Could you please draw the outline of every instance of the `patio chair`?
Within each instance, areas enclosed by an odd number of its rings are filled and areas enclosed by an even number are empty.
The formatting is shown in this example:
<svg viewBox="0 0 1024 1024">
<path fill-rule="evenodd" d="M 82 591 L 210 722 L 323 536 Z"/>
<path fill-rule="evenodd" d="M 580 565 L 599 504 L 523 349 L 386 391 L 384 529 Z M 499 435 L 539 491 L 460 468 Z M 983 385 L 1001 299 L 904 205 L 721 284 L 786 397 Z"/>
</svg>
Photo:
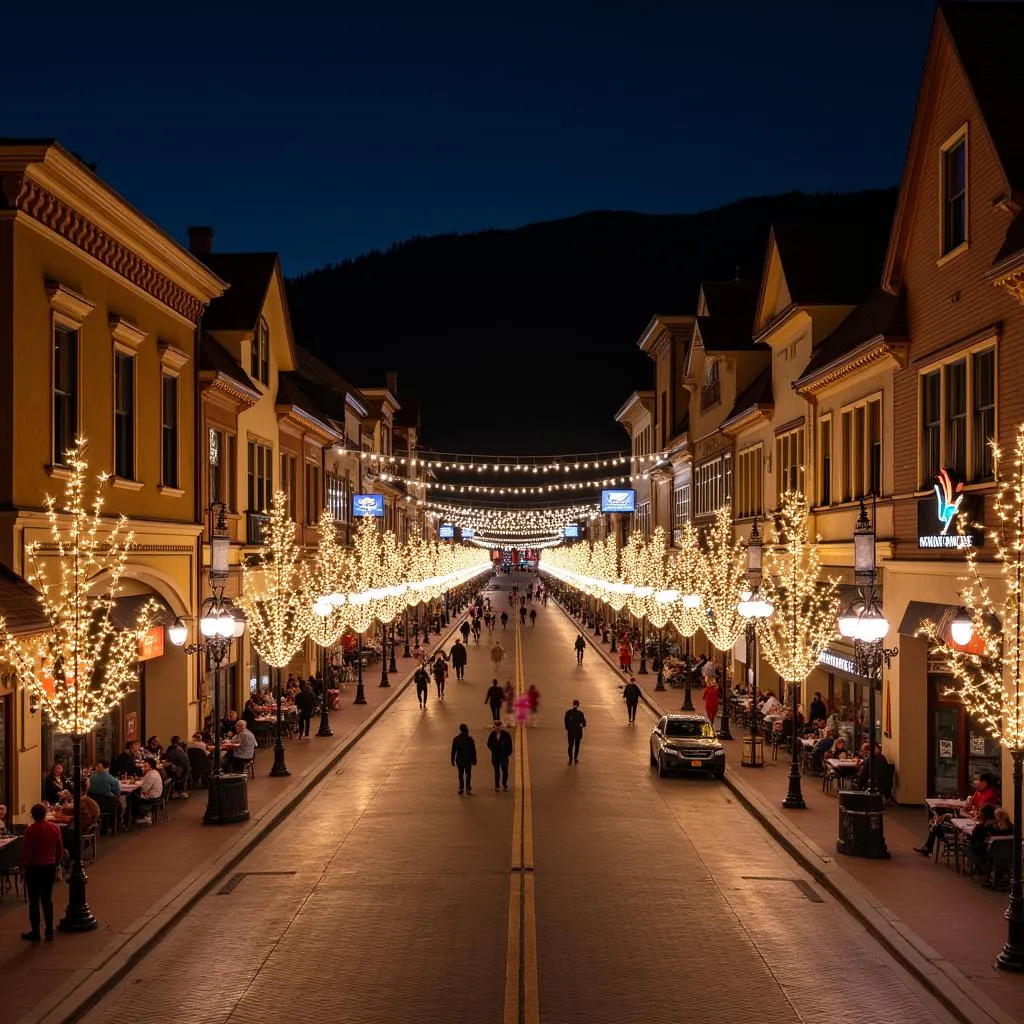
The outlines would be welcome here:
<svg viewBox="0 0 1024 1024">
<path fill-rule="evenodd" d="M 19 886 L 20 882 L 19 865 L 23 838 L 19 836 L 11 842 L 5 844 L 0 850 L 0 898 L 6 892 L 10 891 L 13 885 L 15 896 L 19 896 Z"/>
<path fill-rule="evenodd" d="M 940 858 L 946 860 L 947 866 L 952 857 L 958 873 L 960 872 L 960 846 L 956 828 L 951 824 L 945 821 L 940 823 L 936 838 L 934 862 L 938 863 Z"/>
</svg>

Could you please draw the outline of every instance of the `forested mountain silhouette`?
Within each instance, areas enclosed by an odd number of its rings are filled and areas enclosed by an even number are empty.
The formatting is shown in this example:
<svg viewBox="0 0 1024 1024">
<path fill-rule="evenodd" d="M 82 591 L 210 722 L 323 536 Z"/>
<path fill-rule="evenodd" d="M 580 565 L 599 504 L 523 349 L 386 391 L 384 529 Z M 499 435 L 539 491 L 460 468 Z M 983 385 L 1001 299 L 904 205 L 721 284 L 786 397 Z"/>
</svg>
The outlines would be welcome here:
<svg viewBox="0 0 1024 1024">
<path fill-rule="evenodd" d="M 612 417 L 631 391 L 651 386 L 653 368 L 635 344 L 652 315 L 694 312 L 700 280 L 760 278 L 771 222 L 847 222 L 881 226 L 877 273 L 881 277 L 884 234 L 895 204 L 895 188 L 848 193 L 786 194 L 749 198 L 696 214 L 659 215 L 603 210 L 511 229 L 415 238 L 290 279 L 287 292 L 296 338 L 358 386 L 383 385 L 385 371 L 397 370 L 399 394 L 416 395 L 422 402 L 424 443 L 444 451 L 551 452 L 622 447 L 627 437 Z"/>
</svg>

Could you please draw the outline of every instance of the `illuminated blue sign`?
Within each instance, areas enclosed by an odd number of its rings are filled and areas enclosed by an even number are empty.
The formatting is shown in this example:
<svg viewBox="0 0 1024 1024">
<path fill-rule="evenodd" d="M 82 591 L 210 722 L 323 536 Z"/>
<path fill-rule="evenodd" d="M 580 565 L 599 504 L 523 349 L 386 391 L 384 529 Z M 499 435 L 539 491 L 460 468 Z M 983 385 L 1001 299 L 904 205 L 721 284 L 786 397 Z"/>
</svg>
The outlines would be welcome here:
<svg viewBox="0 0 1024 1024">
<path fill-rule="evenodd" d="M 463 539 L 471 538 L 475 536 L 475 528 L 462 527 L 461 530 L 461 535 Z"/>
<path fill-rule="evenodd" d="M 438 535 L 440 539 L 454 539 L 454 526 L 450 525 L 439 525 Z"/>
<path fill-rule="evenodd" d="M 352 512 L 354 517 L 362 517 L 367 516 L 379 518 L 384 517 L 384 495 L 372 494 L 354 494 L 352 500 Z"/>
<path fill-rule="evenodd" d="M 631 513 L 635 511 L 636 499 L 636 491 L 631 489 L 623 490 L 613 490 L 607 489 L 601 491 L 601 513 Z"/>
<path fill-rule="evenodd" d="M 563 527 L 562 533 L 564 538 L 579 538 L 579 528 L 578 524 L 572 524 Z"/>
</svg>

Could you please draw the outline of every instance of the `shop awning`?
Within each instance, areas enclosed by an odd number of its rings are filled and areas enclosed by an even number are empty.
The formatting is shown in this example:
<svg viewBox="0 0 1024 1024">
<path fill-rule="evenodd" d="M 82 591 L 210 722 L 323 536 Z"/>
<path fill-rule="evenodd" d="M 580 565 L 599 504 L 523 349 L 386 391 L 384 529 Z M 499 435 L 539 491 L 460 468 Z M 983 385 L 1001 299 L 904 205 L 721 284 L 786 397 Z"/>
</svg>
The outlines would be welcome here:
<svg viewBox="0 0 1024 1024">
<path fill-rule="evenodd" d="M 43 632 L 51 626 L 43 611 L 39 599 L 39 593 L 22 577 L 4 565 L 0 563 L 0 617 L 3 617 L 10 632 L 16 636 L 29 636 Z"/>
<path fill-rule="evenodd" d="M 898 633 L 907 636 L 915 636 L 924 622 L 928 621 L 935 625 L 939 634 L 948 644 L 950 640 L 949 626 L 954 616 L 962 610 L 961 606 L 954 606 L 929 602 L 910 601 L 900 623 Z M 1001 624 L 996 616 L 985 616 L 986 624 L 996 633 L 1001 632 Z"/>
</svg>

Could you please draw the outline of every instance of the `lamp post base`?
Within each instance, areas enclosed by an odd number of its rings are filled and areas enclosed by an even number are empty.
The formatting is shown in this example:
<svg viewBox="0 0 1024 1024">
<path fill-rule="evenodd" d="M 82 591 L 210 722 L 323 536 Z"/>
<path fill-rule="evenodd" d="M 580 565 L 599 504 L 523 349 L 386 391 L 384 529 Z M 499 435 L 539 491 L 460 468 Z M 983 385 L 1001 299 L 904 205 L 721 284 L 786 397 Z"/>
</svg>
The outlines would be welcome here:
<svg viewBox="0 0 1024 1024">
<path fill-rule="evenodd" d="M 357 685 L 356 695 L 353 701 L 353 704 L 360 705 L 366 704 L 367 702 L 362 681 L 360 681 Z"/>
<path fill-rule="evenodd" d="M 319 727 L 316 735 L 319 737 L 331 737 L 334 735 L 330 725 L 329 716 L 326 711 L 321 714 Z"/>
<path fill-rule="evenodd" d="M 58 922 L 58 929 L 65 932 L 83 932 L 98 929 L 99 922 L 92 913 L 86 899 L 85 888 L 86 876 L 83 870 L 77 872 L 73 872 L 69 880 L 69 895 L 64 917 Z"/>
<path fill-rule="evenodd" d="M 1024 920 L 1013 921 L 1007 911 L 1006 916 L 1010 924 L 1010 932 L 1016 932 L 1017 938 L 1008 940 L 993 964 L 997 969 L 1018 973 L 1024 973 Z"/>
<path fill-rule="evenodd" d="M 275 758 L 269 773 L 270 777 L 282 777 L 289 776 L 290 772 L 285 762 L 285 749 L 283 744 L 279 741 L 275 748 L 274 756 Z"/>
<path fill-rule="evenodd" d="M 684 696 L 684 701 L 681 707 L 681 710 L 686 711 L 691 711 L 695 710 L 692 698 L 691 686 L 688 678 L 687 679 Z"/>
</svg>

